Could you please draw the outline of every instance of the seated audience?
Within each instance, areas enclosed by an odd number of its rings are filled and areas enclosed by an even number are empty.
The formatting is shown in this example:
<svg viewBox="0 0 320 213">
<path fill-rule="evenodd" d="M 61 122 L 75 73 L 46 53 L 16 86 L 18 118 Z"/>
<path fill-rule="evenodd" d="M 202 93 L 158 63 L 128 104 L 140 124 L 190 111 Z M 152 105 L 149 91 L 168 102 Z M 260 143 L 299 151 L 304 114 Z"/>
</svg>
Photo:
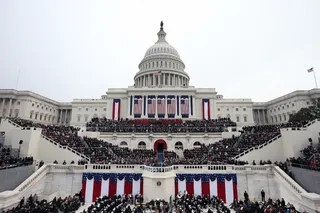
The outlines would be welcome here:
<svg viewBox="0 0 320 213">
<path fill-rule="evenodd" d="M 43 200 L 39 201 L 37 195 L 35 194 L 36 195 L 31 195 L 28 199 L 22 198 L 18 206 L 13 208 L 3 212 L 6 213 L 69 213 L 74 212 L 79 209 L 79 208 L 83 202 L 79 193 L 73 196 L 74 197 L 70 196 L 63 198 L 54 198 L 51 202 L 47 202 L 47 200 Z"/>
</svg>

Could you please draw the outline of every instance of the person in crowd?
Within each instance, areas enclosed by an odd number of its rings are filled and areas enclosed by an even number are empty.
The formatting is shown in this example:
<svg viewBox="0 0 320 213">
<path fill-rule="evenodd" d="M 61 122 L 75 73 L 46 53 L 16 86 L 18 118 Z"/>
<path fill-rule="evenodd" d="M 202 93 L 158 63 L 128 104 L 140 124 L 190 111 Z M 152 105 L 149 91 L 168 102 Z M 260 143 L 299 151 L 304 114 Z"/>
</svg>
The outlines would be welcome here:
<svg viewBox="0 0 320 213">
<path fill-rule="evenodd" d="M 261 198 L 264 203 L 265 201 L 265 193 L 263 189 L 261 191 Z"/>
<path fill-rule="evenodd" d="M 74 212 L 79 209 L 80 205 L 81 207 L 81 202 L 79 194 L 73 196 L 69 196 L 65 198 L 54 198 L 51 202 L 47 202 L 47 200 L 43 200 L 39 201 L 37 195 L 35 194 L 31 195 L 28 199 L 22 198 L 18 206 L 13 208 L 3 212 L 6 213 L 70 213 Z"/>
</svg>

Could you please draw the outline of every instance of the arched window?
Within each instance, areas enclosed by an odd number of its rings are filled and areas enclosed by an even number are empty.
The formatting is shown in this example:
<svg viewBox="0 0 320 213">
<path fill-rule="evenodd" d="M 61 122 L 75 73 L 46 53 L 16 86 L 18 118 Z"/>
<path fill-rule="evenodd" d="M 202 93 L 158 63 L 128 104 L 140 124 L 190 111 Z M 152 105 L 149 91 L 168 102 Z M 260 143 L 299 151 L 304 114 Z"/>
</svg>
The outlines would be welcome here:
<svg viewBox="0 0 320 213">
<path fill-rule="evenodd" d="M 146 143 L 142 141 L 141 140 L 138 144 L 138 149 L 146 149 Z"/>
<path fill-rule="evenodd" d="M 120 143 L 120 147 L 127 147 L 128 146 L 127 142 L 123 141 Z"/>
<path fill-rule="evenodd" d="M 198 141 L 197 141 L 193 144 L 194 148 L 200 148 L 201 147 L 201 143 Z"/>
<path fill-rule="evenodd" d="M 179 149 L 183 150 L 183 146 L 182 142 L 179 141 L 175 143 L 175 149 Z"/>
</svg>

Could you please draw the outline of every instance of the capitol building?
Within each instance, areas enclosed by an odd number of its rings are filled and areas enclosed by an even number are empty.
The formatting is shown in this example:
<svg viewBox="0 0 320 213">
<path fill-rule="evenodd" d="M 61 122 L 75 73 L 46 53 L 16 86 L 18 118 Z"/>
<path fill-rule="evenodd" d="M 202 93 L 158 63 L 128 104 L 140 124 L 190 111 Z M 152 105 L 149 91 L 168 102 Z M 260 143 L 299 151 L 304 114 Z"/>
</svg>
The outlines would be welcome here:
<svg viewBox="0 0 320 213">
<path fill-rule="evenodd" d="M 58 102 L 41 95 L 28 91 L 21 91 L 10 89 L 0 89 L 0 116 L 11 117 L 18 117 L 46 124 L 57 124 L 70 125 L 79 127 L 83 126 L 94 117 L 104 117 L 115 120 L 119 119 L 160 118 L 203 119 L 213 119 L 226 117 L 237 123 L 237 126 L 247 126 L 257 124 L 274 124 L 287 122 L 291 114 L 298 112 L 300 108 L 310 106 L 312 101 L 320 97 L 320 92 L 318 89 L 308 90 L 299 90 L 264 103 L 256 103 L 249 99 L 225 99 L 222 95 L 218 95 L 215 88 L 197 88 L 189 84 L 190 80 L 189 74 L 185 72 L 186 65 L 182 60 L 177 50 L 167 42 L 166 35 L 162 21 L 160 30 L 157 34 L 158 39 L 155 44 L 148 48 L 143 58 L 138 66 L 139 70 L 134 77 L 133 85 L 126 88 L 109 88 L 107 92 L 101 96 L 101 99 L 75 99 L 71 102 L 67 103 Z"/>
<path fill-rule="evenodd" d="M 320 96 L 320 89 L 299 90 L 266 102 L 254 102 L 250 99 L 226 99 L 213 88 L 197 88 L 191 85 L 189 74 L 185 72 L 185 64 L 176 49 L 167 42 L 167 35 L 161 22 L 156 43 L 149 48 L 138 65 L 139 71 L 135 74 L 132 85 L 125 88 L 110 88 L 98 99 L 75 99 L 67 103 L 59 102 L 33 92 L 10 89 L 0 89 L 0 145 L 7 148 L 19 157 L 32 157 L 32 162 L 29 166 L 0 169 L 0 177 L 4 179 L 0 184 L 0 210 L 6 210 L 16 206 L 24 199 L 35 194 L 40 198 L 50 201 L 56 198 L 79 194 L 85 204 L 75 212 L 81 213 L 95 203 L 100 202 L 101 197 L 106 196 L 110 198 L 117 196 L 121 199 L 129 195 L 143 197 L 145 203 L 161 199 L 163 203 L 171 203 L 173 198 L 190 197 L 214 197 L 227 206 L 250 196 L 250 201 L 264 201 L 263 190 L 267 198 L 275 200 L 283 197 L 288 203 L 286 208 L 291 209 L 293 203 L 297 210 L 313 213 L 320 211 L 320 192 L 319 172 L 296 167 L 291 167 L 303 184 L 297 183 L 281 165 L 289 159 L 299 157 L 305 148 L 310 147 L 311 141 L 320 141 L 320 118 L 299 125 L 290 123 L 283 125 L 259 126 L 253 125 L 282 124 L 288 122 L 291 115 L 319 100 Z"/>
</svg>

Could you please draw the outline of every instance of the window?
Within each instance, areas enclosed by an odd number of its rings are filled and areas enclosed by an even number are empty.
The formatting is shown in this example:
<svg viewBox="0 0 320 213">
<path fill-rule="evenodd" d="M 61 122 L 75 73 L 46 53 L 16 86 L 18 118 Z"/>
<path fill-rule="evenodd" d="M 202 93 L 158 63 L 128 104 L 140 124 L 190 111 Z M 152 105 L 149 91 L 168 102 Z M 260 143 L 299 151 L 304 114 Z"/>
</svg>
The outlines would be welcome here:
<svg viewBox="0 0 320 213">
<path fill-rule="evenodd" d="M 33 112 L 30 112 L 30 118 L 31 120 L 33 116 Z"/>
<path fill-rule="evenodd" d="M 35 120 L 37 120 L 38 114 L 36 112 L 35 116 Z"/>
<path fill-rule="evenodd" d="M 45 108 L 43 107 L 42 105 L 41 109 Z"/>
<path fill-rule="evenodd" d="M 247 122 L 247 116 L 244 116 L 244 122 Z"/>
<path fill-rule="evenodd" d="M 37 108 L 39 108 L 39 105 L 37 105 Z"/>
<path fill-rule="evenodd" d="M 282 109 L 284 109 L 284 106 L 282 106 Z"/>
<path fill-rule="evenodd" d="M 39 121 L 40 120 L 42 120 L 42 115 L 41 113 Z"/>
<path fill-rule="evenodd" d="M 237 109 L 236 107 L 236 111 L 239 111 L 238 107 Z"/>
<path fill-rule="evenodd" d="M 243 111 L 246 111 L 246 108 L 243 108 Z"/>
<path fill-rule="evenodd" d="M 102 109 L 105 111 L 106 111 L 106 108 Z"/>
<path fill-rule="evenodd" d="M 88 111 L 88 108 L 86 108 L 86 111 Z"/>
<path fill-rule="evenodd" d="M 89 121 L 88 120 L 88 115 L 85 115 L 85 122 Z"/>
<path fill-rule="evenodd" d="M 220 111 L 220 108 L 217 108 L 217 111 Z"/>
<path fill-rule="evenodd" d="M 284 121 L 288 120 L 286 118 L 286 114 L 282 115 L 284 116 Z"/>
<path fill-rule="evenodd" d="M 240 119 L 238 115 L 236 118 L 237 122 L 240 122 Z"/>
<path fill-rule="evenodd" d="M 294 103 L 292 103 L 292 106 L 294 106 Z"/>
<path fill-rule="evenodd" d="M 78 111 L 81 111 L 81 108 L 78 108 Z"/>
<path fill-rule="evenodd" d="M 229 108 L 227 108 L 227 111 L 229 111 Z"/>
<path fill-rule="evenodd" d="M 34 107 L 34 103 L 32 103 L 32 107 Z"/>
<path fill-rule="evenodd" d="M 81 116 L 79 114 L 77 117 L 77 122 L 80 122 L 81 118 Z"/>
<path fill-rule="evenodd" d="M 20 102 L 18 100 L 17 105 L 20 105 Z"/>
<path fill-rule="evenodd" d="M 47 115 L 44 116 L 44 121 L 46 121 L 47 117 Z"/>
<path fill-rule="evenodd" d="M 97 108 L 95 108 L 95 111 L 97 111 Z"/>
</svg>

